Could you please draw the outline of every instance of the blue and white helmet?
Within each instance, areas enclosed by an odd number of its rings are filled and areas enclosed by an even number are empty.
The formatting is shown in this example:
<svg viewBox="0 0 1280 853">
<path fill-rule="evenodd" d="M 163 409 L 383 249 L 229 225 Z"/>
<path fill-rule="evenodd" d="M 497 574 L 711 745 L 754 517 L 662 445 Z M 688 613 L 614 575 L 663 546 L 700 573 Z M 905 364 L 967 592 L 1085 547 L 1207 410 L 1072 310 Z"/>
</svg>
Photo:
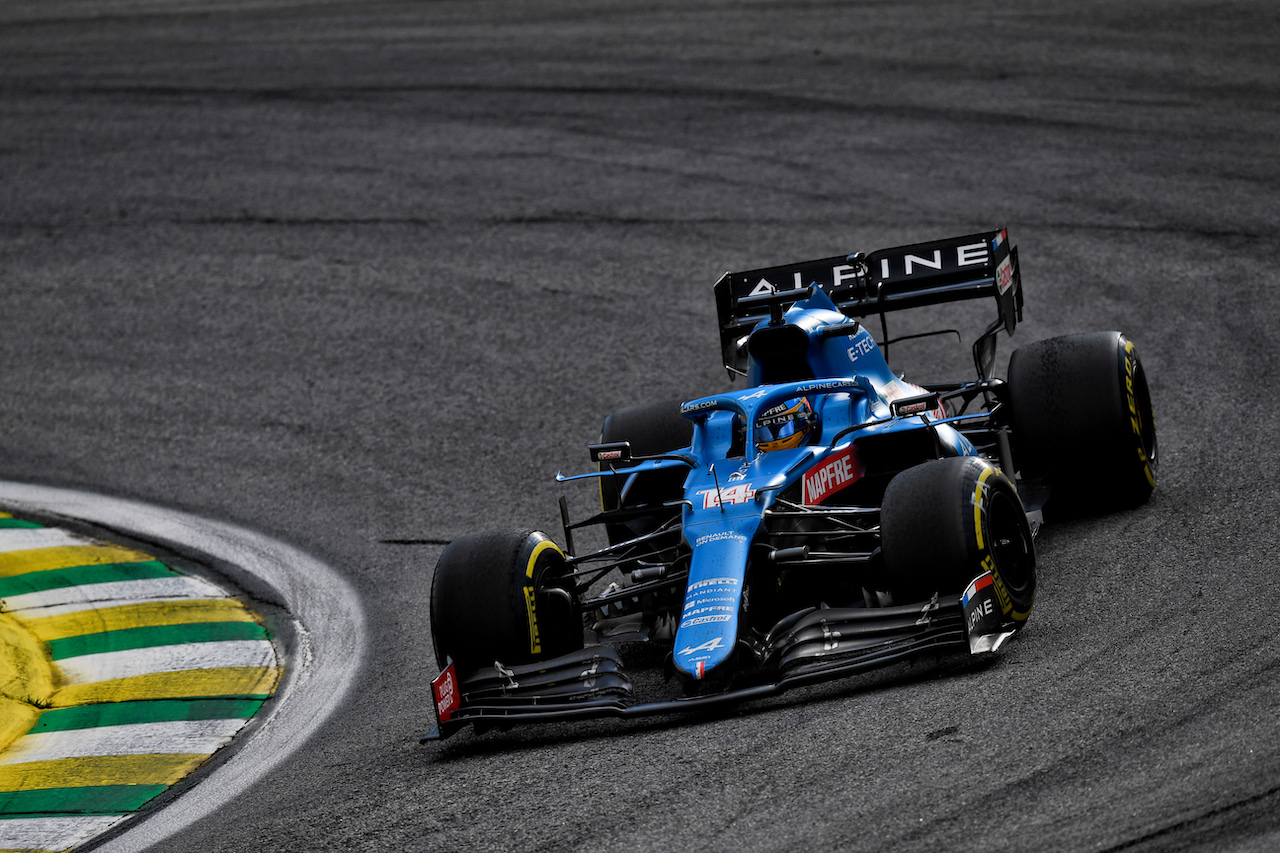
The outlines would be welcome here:
<svg viewBox="0 0 1280 853">
<path fill-rule="evenodd" d="M 805 444 L 816 421 L 816 417 L 806 397 L 802 397 L 786 401 L 768 409 L 757 417 L 755 432 L 759 449 L 766 452 L 796 448 Z"/>
</svg>

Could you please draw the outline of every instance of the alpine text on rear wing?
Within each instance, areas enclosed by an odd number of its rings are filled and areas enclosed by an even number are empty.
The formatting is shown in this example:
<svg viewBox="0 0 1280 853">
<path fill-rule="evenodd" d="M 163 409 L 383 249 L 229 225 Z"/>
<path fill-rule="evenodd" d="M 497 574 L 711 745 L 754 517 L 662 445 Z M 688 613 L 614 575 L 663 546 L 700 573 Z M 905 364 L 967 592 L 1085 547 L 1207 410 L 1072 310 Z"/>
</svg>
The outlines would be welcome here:
<svg viewBox="0 0 1280 853">
<path fill-rule="evenodd" d="M 770 317 L 770 307 L 750 298 L 797 291 L 797 301 L 803 298 L 803 289 L 813 284 L 825 292 L 846 316 L 857 319 L 879 314 L 883 328 L 886 312 L 982 297 L 995 297 L 998 317 L 974 344 L 975 363 L 981 376 L 989 376 L 994 353 L 995 333 L 1002 327 L 1011 335 L 1022 314 L 1023 300 L 1016 247 L 1012 246 L 1005 229 L 875 251 L 869 255 L 857 253 L 746 271 L 725 273 L 714 286 L 725 366 L 732 375 L 744 375 L 746 337 L 759 322 Z"/>
</svg>

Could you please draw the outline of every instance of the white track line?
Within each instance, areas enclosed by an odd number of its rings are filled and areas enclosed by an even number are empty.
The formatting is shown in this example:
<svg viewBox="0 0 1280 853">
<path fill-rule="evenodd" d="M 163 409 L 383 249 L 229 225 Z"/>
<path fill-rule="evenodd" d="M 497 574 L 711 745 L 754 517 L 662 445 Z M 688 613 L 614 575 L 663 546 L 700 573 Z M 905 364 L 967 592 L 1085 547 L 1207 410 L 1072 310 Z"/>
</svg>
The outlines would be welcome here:
<svg viewBox="0 0 1280 853">
<path fill-rule="evenodd" d="M 213 754 L 249 721 L 243 718 L 224 719 L 138 723 L 70 730 L 27 735 L 16 740 L 13 745 L 0 756 L 0 765 L 16 764 L 70 758 L 135 754 Z"/>
<path fill-rule="evenodd" d="M 54 661 L 66 684 L 79 685 L 143 675 L 229 667 L 271 667 L 276 665 L 276 657 L 271 642 L 266 640 L 232 640 L 156 646 L 67 657 Z"/>
<path fill-rule="evenodd" d="M 295 647 L 288 649 L 284 679 L 274 698 L 263 709 L 242 748 L 164 808 L 153 813 L 143 812 L 138 823 L 96 849 L 97 853 L 131 853 L 158 844 L 248 790 L 273 767 L 299 749 L 344 700 L 364 660 L 367 642 L 364 615 L 354 589 L 335 569 L 303 551 L 249 529 L 143 503 L 66 489 L 0 481 L 0 503 L 20 516 L 23 509 L 87 521 L 195 558 L 234 565 L 272 587 L 284 602 L 294 623 Z M 3 821 L 14 832 L 21 830 L 16 821 Z M 0 838 L 0 847 L 22 846 Z"/>
<path fill-rule="evenodd" d="M 89 816 L 75 817 L 19 818 L 0 820 L 0 850 L 23 850 L 37 848 L 64 850 L 78 846 L 98 835 L 115 824 L 124 820 L 129 816 Z"/>
<path fill-rule="evenodd" d="M 24 613 L 28 619 L 143 601 L 186 599 L 210 599 L 227 597 L 224 591 L 198 578 L 190 576 L 166 577 L 73 586 L 11 596 L 0 601 L 0 606 L 6 613 L 46 608 L 42 613 Z"/>
<path fill-rule="evenodd" d="M 83 546 L 104 544 L 78 536 L 59 528 L 10 528 L 0 530 L 0 552 L 9 552 L 34 549 L 67 546 Z"/>
</svg>

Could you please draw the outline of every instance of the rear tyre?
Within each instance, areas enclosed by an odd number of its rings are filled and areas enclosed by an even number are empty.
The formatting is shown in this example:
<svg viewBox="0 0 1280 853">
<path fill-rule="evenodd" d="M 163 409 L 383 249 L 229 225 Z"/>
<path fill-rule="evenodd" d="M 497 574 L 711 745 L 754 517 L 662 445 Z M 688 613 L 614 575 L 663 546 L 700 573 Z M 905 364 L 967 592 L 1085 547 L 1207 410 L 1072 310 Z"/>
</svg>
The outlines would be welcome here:
<svg viewBox="0 0 1280 853">
<path fill-rule="evenodd" d="M 555 657 L 583 647 L 583 632 L 563 551 L 543 533 L 526 529 L 489 531 L 461 537 L 449 544 L 439 558 L 433 580 L 430 607 L 433 640 L 438 666 L 442 667 L 450 656 L 461 674 L 499 662 L 507 665 L 528 663 Z"/>
<path fill-rule="evenodd" d="M 1072 514 L 1132 507 L 1145 502 L 1156 485 L 1158 450 L 1151 399 L 1145 374 L 1135 346 L 1119 332 L 1107 331 L 1056 337 L 1017 349 L 1011 357 L 1008 376 L 1014 460 L 1024 478 L 1047 480 L 1050 486 L 1049 510 Z"/>
<path fill-rule="evenodd" d="M 673 452 L 689 447 L 693 434 L 693 423 L 680 414 L 680 400 L 629 407 L 616 411 L 606 417 L 602 430 L 601 442 L 629 441 L 633 455 L 650 455 Z M 627 479 L 625 474 L 600 478 L 601 503 L 604 510 L 613 510 L 623 507 L 656 506 L 682 498 L 687 469 L 679 468 L 635 474 L 635 481 L 627 491 L 623 502 L 621 494 Z M 609 543 L 616 544 L 650 532 L 680 515 L 680 508 L 666 508 L 625 522 L 605 525 Z M 620 469 L 628 466 L 614 465 Z"/>
<path fill-rule="evenodd" d="M 968 583 L 984 571 L 991 571 L 1004 614 L 1015 623 L 1025 622 L 1033 607 L 1036 583 L 1034 543 L 1025 512 L 1015 487 L 999 469 L 980 457 L 951 457 L 926 462 L 897 474 L 888 486 L 881 510 L 881 542 L 886 584 L 896 604 L 928 599 L 933 593 L 950 594 L 962 593 Z"/>
</svg>

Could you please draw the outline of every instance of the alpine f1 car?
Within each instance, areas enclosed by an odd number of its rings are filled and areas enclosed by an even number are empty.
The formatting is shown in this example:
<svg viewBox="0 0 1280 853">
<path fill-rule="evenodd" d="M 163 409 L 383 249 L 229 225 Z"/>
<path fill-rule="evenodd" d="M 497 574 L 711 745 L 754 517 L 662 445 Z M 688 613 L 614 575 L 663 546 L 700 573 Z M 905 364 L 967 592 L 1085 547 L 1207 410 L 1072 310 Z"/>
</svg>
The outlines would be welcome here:
<svg viewBox="0 0 1280 853">
<path fill-rule="evenodd" d="M 444 738 L 470 722 L 478 729 L 529 722 L 666 713 L 749 699 L 922 656 L 984 657 L 993 654 L 1029 620 L 1037 592 L 1034 538 L 1046 511 L 1091 512 L 1143 503 L 1156 485 L 1157 443 L 1146 378 L 1134 344 L 1119 332 L 1093 332 L 1044 340 L 1014 351 L 1004 380 L 993 375 L 997 335 L 1013 332 L 1024 308 L 1017 251 L 1001 231 L 724 275 L 714 287 L 725 367 L 745 388 L 679 402 L 625 408 L 606 417 L 600 442 L 588 447 L 597 470 L 556 479 L 598 483 L 602 509 L 574 522 L 562 497 L 563 548 L 541 531 L 499 530 L 461 537 L 443 549 L 432 582 L 430 618 L 440 675 L 432 683 L 438 724 L 423 740 Z M 974 379 L 917 385 L 894 373 L 886 362 L 888 313 L 968 299 L 993 299 L 997 317 L 973 342 Z M 642 698 L 624 656 L 638 649 L 652 668 L 662 659 L 669 688 L 659 698 Z M 590 526 L 599 530 L 592 548 L 576 547 Z M 878 317 L 880 342 L 862 324 Z"/>
</svg>

